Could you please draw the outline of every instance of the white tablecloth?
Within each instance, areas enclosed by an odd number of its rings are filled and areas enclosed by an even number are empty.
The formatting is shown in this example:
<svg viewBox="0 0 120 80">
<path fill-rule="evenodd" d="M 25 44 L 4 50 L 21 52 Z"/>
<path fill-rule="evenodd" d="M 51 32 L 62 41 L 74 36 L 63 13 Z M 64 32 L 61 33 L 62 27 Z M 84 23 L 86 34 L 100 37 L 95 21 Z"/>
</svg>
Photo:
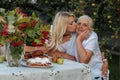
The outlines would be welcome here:
<svg viewBox="0 0 120 80">
<path fill-rule="evenodd" d="M 79 63 L 73 61 L 67 60 L 65 58 L 65 61 L 63 65 L 58 64 L 54 63 L 52 68 L 38 68 L 22 67 L 24 66 L 18 67 L 9 67 L 6 62 L 5 62 L 1 64 L 0 65 L 0 80 L 91 80 L 91 74 L 89 66 L 85 64 Z"/>
</svg>

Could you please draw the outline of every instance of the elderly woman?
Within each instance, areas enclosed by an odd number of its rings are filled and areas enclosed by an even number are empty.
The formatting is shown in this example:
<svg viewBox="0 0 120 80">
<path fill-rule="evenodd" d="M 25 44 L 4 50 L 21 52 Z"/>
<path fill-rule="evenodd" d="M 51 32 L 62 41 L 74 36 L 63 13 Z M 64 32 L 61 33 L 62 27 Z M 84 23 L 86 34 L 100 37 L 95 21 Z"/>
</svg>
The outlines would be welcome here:
<svg viewBox="0 0 120 80">
<path fill-rule="evenodd" d="M 104 80 L 104 77 L 102 76 L 102 72 L 101 70 L 103 62 L 102 60 L 100 48 L 99 47 L 97 34 L 92 30 L 93 23 L 92 19 L 88 16 L 86 15 L 84 15 L 80 17 L 77 22 L 77 26 L 76 33 L 72 34 L 72 38 L 70 40 L 63 44 L 58 48 L 60 50 L 58 51 L 66 52 L 68 54 L 75 56 L 77 61 L 81 63 L 85 63 L 90 65 L 92 74 L 93 76 L 93 80 Z M 86 36 L 89 32 L 89 37 L 86 37 L 85 34 Z M 104 75 L 108 75 L 106 73 L 108 72 L 104 72 Z"/>
<path fill-rule="evenodd" d="M 103 62 L 101 56 L 101 52 L 99 47 L 97 34 L 93 31 L 92 30 L 93 23 L 91 18 L 89 16 L 85 15 L 83 16 L 82 16 L 79 18 L 77 24 L 78 22 L 76 33 L 77 31 L 78 36 L 77 37 L 76 43 L 77 49 L 78 58 L 77 56 L 79 62 L 87 63 L 91 66 L 91 70 L 93 75 L 93 80 L 102 80 L 102 71 L 101 70 Z M 84 33 L 85 35 L 87 31 L 90 31 L 89 37 L 87 38 L 84 37 Z M 100 77 L 101 79 L 99 79 Z"/>
</svg>

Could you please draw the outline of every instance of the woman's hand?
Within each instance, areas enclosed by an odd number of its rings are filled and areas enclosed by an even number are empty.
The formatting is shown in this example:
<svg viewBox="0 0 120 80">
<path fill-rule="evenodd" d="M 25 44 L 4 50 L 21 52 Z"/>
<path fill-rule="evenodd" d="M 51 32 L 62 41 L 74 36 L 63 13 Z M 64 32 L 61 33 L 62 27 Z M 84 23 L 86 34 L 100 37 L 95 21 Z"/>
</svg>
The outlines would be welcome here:
<svg viewBox="0 0 120 80">
<path fill-rule="evenodd" d="M 54 50 L 56 51 L 51 51 L 47 52 L 50 53 L 48 55 L 52 57 L 63 57 L 63 58 L 71 60 L 76 61 L 76 58 L 75 57 L 64 52 L 60 52 L 59 50 Z"/>
<path fill-rule="evenodd" d="M 104 61 L 102 67 L 101 71 L 102 69 L 102 75 L 105 77 L 109 76 L 108 75 L 108 62 L 106 61 Z"/>
<path fill-rule="evenodd" d="M 82 41 L 88 38 L 90 33 L 90 30 L 85 30 L 87 31 L 84 31 L 78 35 L 77 39 L 81 41 Z"/>
<path fill-rule="evenodd" d="M 105 53 L 103 52 L 101 52 L 101 56 L 102 58 L 103 64 L 101 69 L 102 73 L 103 76 L 106 77 L 108 76 L 108 62 L 106 58 L 105 57 Z"/>
<path fill-rule="evenodd" d="M 54 57 L 58 57 L 59 53 L 59 51 L 57 50 L 53 51 L 49 51 L 48 54 L 49 56 Z"/>
</svg>

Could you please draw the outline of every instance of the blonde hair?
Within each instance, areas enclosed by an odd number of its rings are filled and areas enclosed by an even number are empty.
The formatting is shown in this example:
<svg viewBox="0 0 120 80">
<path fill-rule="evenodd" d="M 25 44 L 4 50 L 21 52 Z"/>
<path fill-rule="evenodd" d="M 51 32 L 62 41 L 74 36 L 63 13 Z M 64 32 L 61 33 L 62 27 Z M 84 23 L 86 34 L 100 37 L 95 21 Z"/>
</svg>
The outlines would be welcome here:
<svg viewBox="0 0 120 80">
<path fill-rule="evenodd" d="M 55 17 L 53 23 L 53 27 L 51 39 L 50 43 L 47 45 L 48 49 L 54 49 L 54 50 L 58 48 L 58 47 L 62 42 L 63 36 L 65 33 L 67 28 L 69 17 L 71 16 L 75 17 L 72 13 L 68 12 L 58 12 Z"/>
<path fill-rule="evenodd" d="M 87 15 L 82 15 L 84 16 L 80 16 L 78 19 L 78 21 L 83 19 L 87 19 L 88 21 L 88 23 L 90 30 L 93 30 L 93 24 L 94 26 L 92 18 Z"/>
</svg>

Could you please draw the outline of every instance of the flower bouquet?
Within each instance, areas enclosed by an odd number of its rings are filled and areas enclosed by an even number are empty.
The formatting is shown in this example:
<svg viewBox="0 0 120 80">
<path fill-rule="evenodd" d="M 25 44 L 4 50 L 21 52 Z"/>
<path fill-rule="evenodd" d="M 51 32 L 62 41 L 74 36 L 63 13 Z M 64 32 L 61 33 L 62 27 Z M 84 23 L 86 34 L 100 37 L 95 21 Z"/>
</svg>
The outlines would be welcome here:
<svg viewBox="0 0 120 80">
<path fill-rule="evenodd" d="M 20 8 L 15 8 L 17 9 L 5 12 L 5 10 L 0 10 L 0 45 L 6 45 L 6 53 L 10 53 L 12 56 L 12 58 L 16 59 L 20 59 L 21 57 L 21 55 L 23 51 L 23 44 L 29 45 L 32 46 L 44 46 L 47 41 L 48 43 L 49 37 L 49 33 L 50 25 L 48 24 L 44 24 L 42 20 L 37 17 L 36 17 L 35 13 L 31 13 L 33 14 L 30 16 L 28 16 L 25 12 L 24 14 Z"/>
</svg>

